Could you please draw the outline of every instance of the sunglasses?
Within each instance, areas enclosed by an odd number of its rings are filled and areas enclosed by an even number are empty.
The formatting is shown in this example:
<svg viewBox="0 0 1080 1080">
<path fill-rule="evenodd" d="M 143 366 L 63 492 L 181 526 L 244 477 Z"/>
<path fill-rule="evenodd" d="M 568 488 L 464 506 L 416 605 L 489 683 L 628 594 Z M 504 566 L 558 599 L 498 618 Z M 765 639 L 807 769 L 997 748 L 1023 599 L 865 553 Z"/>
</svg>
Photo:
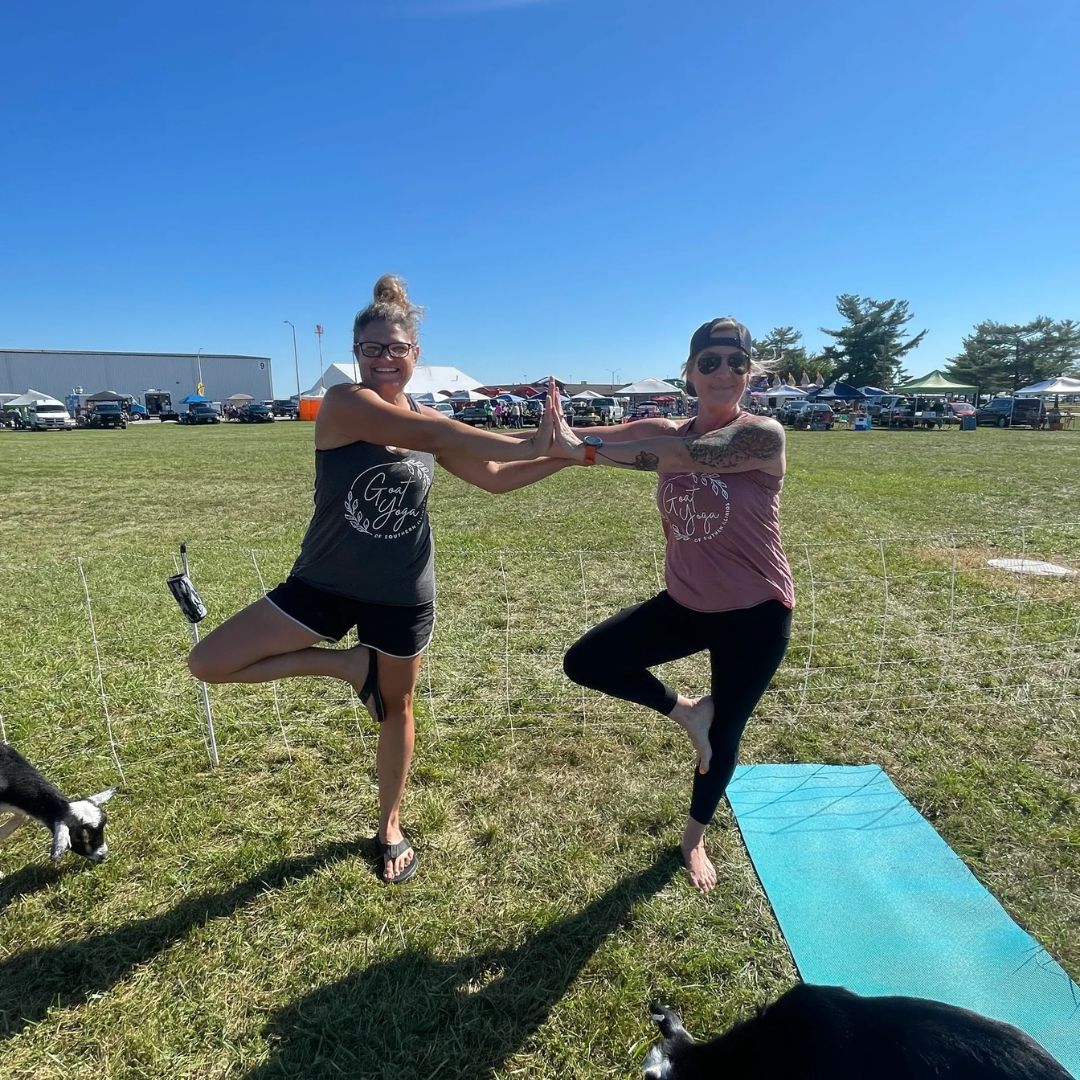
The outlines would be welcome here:
<svg viewBox="0 0 1080 1080">
<path fill-rule="evenodd" d="M 744 353 L 740 352 L 728 355 L 710 354 L 701 354 L 696 361 L 697 370 L 704 375 L 710 374 L 726 363 L 730 370 L 737 375 L 744 375 L 749 372 L 751 365 L 751 358 Z"/>
</svg>

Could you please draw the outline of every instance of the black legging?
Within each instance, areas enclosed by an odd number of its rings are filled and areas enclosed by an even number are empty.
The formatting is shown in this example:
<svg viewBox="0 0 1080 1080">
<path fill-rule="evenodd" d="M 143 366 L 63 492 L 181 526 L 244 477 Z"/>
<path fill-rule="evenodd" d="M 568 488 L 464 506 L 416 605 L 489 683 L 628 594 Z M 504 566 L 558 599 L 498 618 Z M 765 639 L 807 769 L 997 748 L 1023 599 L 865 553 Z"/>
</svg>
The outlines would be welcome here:
<svg viewBox="0 0 1080 1080">
<path fill-rule="evenodd" d="M 708 649 L 711 663 L 711 692 L 716 713 L 709 733 L 712 755 L 709 771 L 703 775 L 695 770 L 690 816 L 700 824 L 709 825 L 736 766 L 740 737 L 750 716 L 784 657 L 790 635 L 791 611 L 776 599 L 745 609 L 712 613 L 698 612 L 678 604 L 665 590 L 650 600 L 625 609 L 587 632 L 564 656 L 564 671 L 570 679 L 584 686 L 670 715 L 678 696 L 647 669 Z"/>
</svg>

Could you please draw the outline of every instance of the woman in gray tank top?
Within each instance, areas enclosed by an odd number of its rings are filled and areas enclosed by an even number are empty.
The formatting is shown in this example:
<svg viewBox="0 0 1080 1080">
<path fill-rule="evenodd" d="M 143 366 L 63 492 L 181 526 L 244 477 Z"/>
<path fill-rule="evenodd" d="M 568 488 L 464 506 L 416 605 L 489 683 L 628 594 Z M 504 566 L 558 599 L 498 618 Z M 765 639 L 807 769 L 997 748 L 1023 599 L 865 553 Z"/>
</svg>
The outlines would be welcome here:
<svg viewBox="0 0 1080 1080">
<path fill-rule="evenodd" d="M 423 650 L 430 639 L 434 618 L 433 551 L 426 504 L 435 462 L 462 479 L 491 492 L 507 492 L 533 483 L 572 463 L 572 451 L 552 448 L 555 415 L 551 411 L 529 439 L 478 430 L 417 405 L 405 392 L 419 356 L 418 333 L 420 310 L 409 302 L 402 280 L 387 274 L 376 283 L 373 302 L 355 317 L 353 337 L 362 382 L 335 386 L 326 393 L 317 418 L 315 511 L 289 579 L 218 627 L 190 652 L 190 672 L 205 682 L 264 682 L 291 676 L 324 675 L 348 681 L 381 724 L 376 758 L 380 811 L 376 842 L 382 856 L 378 871 L 383 881 L 401 883 L 414 874 L 419 862 L 398 820 L 414 743 L 413 696 Z M 318 647 L 320 642 L 340 640 L 355 625 L 360 645 L 345 649 Z"/>
</svg>

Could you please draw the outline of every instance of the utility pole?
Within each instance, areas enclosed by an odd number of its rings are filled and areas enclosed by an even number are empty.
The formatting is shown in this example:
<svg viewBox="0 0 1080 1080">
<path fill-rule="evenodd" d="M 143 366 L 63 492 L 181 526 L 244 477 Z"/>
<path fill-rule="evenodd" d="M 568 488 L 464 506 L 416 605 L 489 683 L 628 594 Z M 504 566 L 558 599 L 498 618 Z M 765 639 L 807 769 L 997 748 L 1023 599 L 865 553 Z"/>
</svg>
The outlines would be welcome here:
<svg viewBox="0 0 1080 1080">
<path fill-rule="evenodd" d="M 294 366 L 295 370 L 297 399 L 299 403 L 301 393 L 299 372 L 298 365 L 298 355 L 295 325 L 290 320 L 286 319 L 282 321 L 291 327 L 294 353 Z"/>
<path fill-rule="evenodd" d="M 319 385 L 322 389 L 323 371 L 323 356 L 321 343 L 324 330 L 322 324 L 316 324 L 315 329 L 318 344 L 319 360 Z"/>
</svg>

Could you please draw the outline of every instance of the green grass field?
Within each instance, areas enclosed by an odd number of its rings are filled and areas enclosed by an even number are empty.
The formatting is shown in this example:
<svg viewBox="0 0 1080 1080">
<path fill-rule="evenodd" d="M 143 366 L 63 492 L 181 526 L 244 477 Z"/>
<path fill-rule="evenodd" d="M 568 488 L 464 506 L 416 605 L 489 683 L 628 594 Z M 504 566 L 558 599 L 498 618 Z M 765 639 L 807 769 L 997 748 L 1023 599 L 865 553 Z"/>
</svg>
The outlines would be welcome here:
<svg viewBox="0 0 1080 1080">
<path fill-rule="evenodd" d="M 436 637 L 421 674 L 417 750 L 404 817 L 423 864 L 406 888 L 384 888 L 372 873 L 375 727 L 340 684 L 301 679 L 272 686 L 211 688 L 222 766 L 209 768 L 199 698 L 184 665 L 188 631 L 164 586 L 182 539 L 214 625 L 288 571 L 311 507 L 312 425 L 284 422 L 273 427 L 134 425 L 125 432 L 0 433 L 0 711 L 6 736 L 75 796 L 118 785 L 110 810 L 110 860 L 96 869 L 71 857 L 53 870 L 43 830 L 24 828 L 0 849 L 0 1076 L 16 1080 L 182 1077 L 634 1077 L 652 1034 L 646 1007 L 656 994 L 681 1007 L 689 1030 L 711 1034 L 796 979 L 793 964 L 725 806 L 709 835 L 721 885 L 705 899 L 684 881 L 674 852 L 689 798 L 690 749 L 663 718 L 574 688 L 561 674 L 562 652 L 588 625 L 657 589 L 662 555 L 652 476 L 572 468 L 526 491 L 493 498 L 441 473 L 432 496 L 440 593 Z M 985 567 L 987 558 L 1028 556 L 1080 567 L 1080 432 L 981 431 L 792 433 L 782 519 L 799 598 L 791 651 L 744 738 L 743 761 L 879 762 L 1018 921 L 1080 979 L 1080 585 L 1076 579 L 1024 578 Z M 702 658 L 674 664 L 665 677 L 689 693 L 705 690 Z"/>
</svg>

